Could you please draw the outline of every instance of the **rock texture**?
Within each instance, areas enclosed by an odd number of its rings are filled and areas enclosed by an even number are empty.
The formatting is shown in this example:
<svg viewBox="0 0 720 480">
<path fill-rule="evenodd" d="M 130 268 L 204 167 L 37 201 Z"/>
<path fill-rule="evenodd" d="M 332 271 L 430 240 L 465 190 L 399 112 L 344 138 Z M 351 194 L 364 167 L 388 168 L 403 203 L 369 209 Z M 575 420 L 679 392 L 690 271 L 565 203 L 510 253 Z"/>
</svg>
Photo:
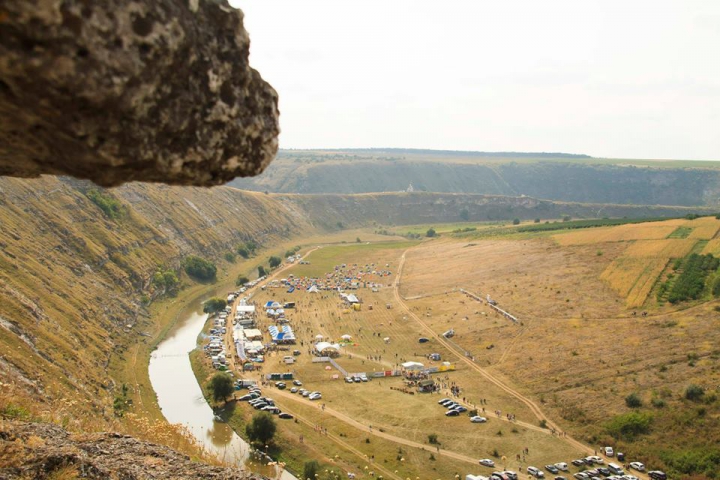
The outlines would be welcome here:
<svg viewBox="0 0 720 480">
<path fill-rule="evenodd" d="M 184 185 L 210 186 L 224 183 L 235 177 L 260 174 L 277 152 L 278 121 L 277 94 L 248 63 L 249 38 L 243 27 L 243 13 L 228 6 L 225 0 L 7 0 L 0 3 L 0 175 L 34 177 L 43 174 L 64 174 L 90 179 L 103 186 L 114 186 L 133 180 Z"/>
<path fill-rule="evenodd" d="M 127 480 L 142 479 L 198 479 L 249 480 L 262 478 L 236 468 L 218 467 L 192 461 L 186 456 L 164 446 L 140 441 L 126 435 L 108 433 L 73 435 L 58 426 L 50 424 L 5 421 L 0 424 L 0 479 L 14 479 L 75 478 L 102 479 L 115 478 Z"/>
</svg>

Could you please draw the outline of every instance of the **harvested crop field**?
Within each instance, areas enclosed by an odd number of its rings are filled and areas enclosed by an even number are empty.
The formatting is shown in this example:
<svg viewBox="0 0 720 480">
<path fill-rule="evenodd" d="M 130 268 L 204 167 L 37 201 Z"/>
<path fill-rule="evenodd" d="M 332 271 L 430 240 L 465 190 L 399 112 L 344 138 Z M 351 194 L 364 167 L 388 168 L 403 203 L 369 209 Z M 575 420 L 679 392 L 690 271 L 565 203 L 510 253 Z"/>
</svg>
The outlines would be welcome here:
<svg viewBox="0 0 720 480">
<path fill-rule="evenodd" d="M 585 245 L 609 242 L 617 242 L 633 240 L 657 240 L 666 238 L 670 235 L 677 229 L 677 225 L 669 223 L 674 221 L 668 221 L 649 224 L 631 224 L 609 227 L 586 229 L 565 233 L 557 234 L 554 237 L 559 244 L 564 246 L 575 245 Z"/>
<path fill-rule="evenodd" d="M 620 257 L 611 263 L 602 274 L 600 278 L 606 281 L 621 297 L 626 297 L 628 306 L 641 306 L 645 300 L 656 280 L 667 264 L 667 259 L 663 258 L 644 258 Z"/>
<path fill-rule="evenodd" d="M 624 256 L 631 257 L 652 257 L 675 258 L 683 257 L 691 252 L 697 241 L 697 240 L 689 238 L 687 239 L 644 240 L 638 240 L 628 246 L 624 253 Z"/>
</svg>

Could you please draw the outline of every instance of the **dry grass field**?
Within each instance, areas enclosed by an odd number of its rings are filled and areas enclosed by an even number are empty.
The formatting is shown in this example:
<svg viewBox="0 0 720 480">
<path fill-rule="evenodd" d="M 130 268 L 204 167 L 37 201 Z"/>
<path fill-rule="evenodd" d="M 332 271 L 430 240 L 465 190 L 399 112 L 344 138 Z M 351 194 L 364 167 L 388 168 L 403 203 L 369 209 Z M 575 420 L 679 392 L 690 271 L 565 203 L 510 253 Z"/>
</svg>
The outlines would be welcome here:
<svg viewBox="0 0 720 480">
<path fill-rule="evenodd" d="M 300 291 L 288 294 L 284 288 L 269 289 L 257 293 L 253 298 L 259 305 L 269 300 L 297 302 L 297 309 L 290 311 L 289 318 L 298 339 L 297 347 L 302 351 L 295 364 L 287 366 L 282 362 L 283 352 L 267 357 L 263 372 L 293 371 L 309 390 L 322 391 L 323 399 L 315 405 L 327 404 L 327 409 L 352 418 L 358 425 L 346 425 L 331 414 L 314 411 L 312 415 L 332 433 L 367 438 L 370 426 L 389 435 L 423 445 L 429 451 L 416 459 L 421 471 L 437 471 L 438 477 L 448 478 L 457 473 L 481 473 L 483 468 L 461 461 L 443 463 L 428 459 L 436 447 L 428 443 L 428 434 L 436 433 L 442 448 L 475 460 L 497 454 L 513 459 L 527 445 L 533 453 L 528 460 L 537 464 L 570 460 L 581 453 L 539 426 L 535 416 L 521 402 L 478 378 L 477 374 L 458 362 L 453 352 L 432 341 L 421 345 L 417 339 L 424 334 L 419 325 L 400 308 L 395 300 L 392 287 L 386 286 L 375 292 L 362 288 L 355 293 L 363 300 L 362 311 L 348 311 L 340 302 L 336 292 L 309 293 Z M 375 379 L 367 383 L 346 384 L 339 372 L 325 363 L 312 363 L 308 348 L 317 335 L 336 341 L 345 334 L 352 335 L 352 342 L 343 347 L 338 363 L 349 372 L 371 374 L 376 371 L 392 369 L 403 361 L 414 360 L 430 365 L 440 363 L 428 361 L 425 356 L 431 353 L 440 353 L 443 359 L 455 362 L 458 370 L 442 374 L 441 379 L 448 387 L 453 384 L 460 386 L 468 404 L 480 404 L 481 399 L 487 400 L 486 415 L 491 419 L 485 424 L 472 424 L 466 415 L 448 419 L 436 400 L 450 395 L 448 391 L 434 394 L 405 393 L 401 377 Z M 282 273 L 298 276 L 319 274 L 315 269 L 321 266 L 331 269 L 342 263 L 372 263 L 386 265 L 393 273 L 386 282 L 393 282 L 401 254 L 410 245 L 387 244 L 383 245 L 351 245 L 321 248 L 309 256 L 310 265 L 298 265 Z M 310 413 L 301 401 L 284 398 L 271 390 L 270 394 L 284 410 Z M 465 301 L 458 292 L 436 299 L 442 304 L 431 316 L 451 311 L 454 305 Z M 260 327 L 264 332 L 273 321 L 262 317 Z M 518 423 L 509 423 L 504 415 L 510 412 L 516 415 Z M 364 451 L 373 448 L 374 437 L 369 445 L 352 445 Z M 491 413 L 496 409 L 502 410 L 502 420 Z M 320 435 L 316 441 L 329 442 Z M 514 461 L 507 466 L 518 469 Z M 392 469 L 401 468 L 393 462 Z M 473 305 L 467 305 L 469 315 Z"/>
<path fill-rule="evenodd" d="M 429 242 L 411 250 L 401 290 L 407 298 L 421 297 L 410 302 L 423 309 L 432 308 L 431 324 L 438 333 L 452 325 L 458 334 L 453 339 L 462 348 L 473 353 L 487 368 L 539 401 L 552 417 L 593 446 L 613 445 L 636 456 L 646 463 L 670 470 L 672 456 L 708 454 L 720 435 L 720 406 L 717 399 L 720 382 L 720 319 L 715 308 L 718 302 L 652 308 L 648 317 L 634 316 L 624 308 L 640 306 L 670 258 L 689 253 L 696 239 L 647 240 L 653 254 L 646 254 L 637 242 L 618 241 L 589 243 L 575 242 L 569 246 L 540 239 L 519 241 L 477 241 L 475 245 L 446 241 Z M 654 426 L 649 435 L 633 440 L 612 438 L 604 427 L 613 417 L 631 412 L 623 399 L 632 392 L 640 396 L 643 405 L 639 411 L 652 415 Z M 453 298 L 454 292 L 441 297 L 433 293 L 448 291 L 459 286 L 483 295 L 489 294 L 524 323 L 520 327 L 493 313 L 486 305 L 459 297 L 449 307 L 442 302 Z M 684 400 L 684 390 L 691 384 L 702 385 L 709 394 L 702 407 Z M 625 226 L 619 235 L 607 232 L 597 238 L 635 238 Z M 591 237 L 592 229 L 563 235 Z M 433 277 L 441 261 L 446 266 L 440 279 Z M 677 220 L 664 234 L 690 222 Z M 645 236 L 654 229 L 653 225 L 638 226 Z M 718 246 L 713 240 L 704 248 L 712 252 Z M 716 478 L 702 475 L 691 478 Z"/>
<path fill-rule="evenodd" d="M 582 454 L 578 448 L 540 428 L 536 414 L 518 395 L 533 400 L 558 426 L 594 449 L 609 444 L 656 468 L 668 468 L 668 452 L 698 452 L 720 437 L 720 406 L 713 391 L 720 385 L 720 322 L 713 302 L 649 308 L 649 293 L 671 260 L 700 248 L 717 249 L 717 242 L 691 238 L 692 232 L 720 222 L 707 220 L 679 232 L 688 238 L 666 238 L 688 223 L 687 219 L 666 222 L 593 229 L 535 238 L 518 237 L 469 240 L 441 238 L 419 243 L 395 242 L 325 246 L 308 256 L 311 265 L 295 265 L 281 275 L 320 276 L 342 263 L 387 265 L 392 274 L 382 279 L 383 286 L 376 292 L 362 288 L 355 292 L 363 302 L 361 311 L 347 310 L 335 292 L 310 293 L 279 288 L 257 292 L 253 298 L 259 305 L 269 300 L 297 302 L 297 309 L 288 313 L 302 352 L 294 365 L 284 365 L 282 351 L 265 358 L 264 373 L 293 371 L 307 389 L 321 391 L 324 399 L 310 403 L 287 391 L 269 390 L 282 409 L 298 414 L 302 421 L 283 428 L 286 443 L 302 434 L 329 466 L 334 462 L 349 471 L 363 471 L 363 455 L 379 460 L 391 475 L 448 478 L 456 474 L 486 472 L 467 459 L 508 456 L 508 468 L 519 469 L 513 458 L 527 446 L 532 453 L 523 466 L 570 460 Z M 457 369 L 436 376 L 445 386 L 458 385 L 467 404 L 486 408 L 487 424 L 472 424 L 466 416 L 446 418 L 436 400 L 450 393 L 421 394 L 404 392 L 401 378 L 378 378 L 366 383 L 345 384 L 341 373 L 324 363 L 312 363 L 309 348 L 318 334 L 333 342 L 351 334 L 337 361 L 347 372 L 372 374 L 410 360 L 433 365 L 425 356 L 437 352 Z M 607 426 L 610 419 L 632 412 L 623 399 L 634 392 L 642 401 L 639 411 L 654 418 L 650 433 L 635 439 L 611 437 Z M 688 406 L 682 395 L 691 383 L 702 385 L 709 394 L 703 407 Z M 520 320 L 516 324 L 459 289 L 490 297 Z M 475 365 L 514 390 L 516 395 L 490 381 L 464 360 L 470 356 Z M 394 284 L 403 255 L 405 259 L 398 290 L 403 302 L 395 296 Z M 451 328 L 456 333 L 448 342 L 436 337 Z M 320 435 L 311 427 L 317 424 L 329 429 L 330 436 Z M 441 450 L 428 443 L 428 434 L 437 434 Z M 649 309 L 649 316 L 633 315 L 631 308 Z M 272 321 L 261 317 L 260 328 L 265 331 Z M 506 413 L 516 414 L 517 422 L 507 422 Z M 242 406 L 239 411 L 247 417 L 253 412 Z M 421 335 L 431 339 L 426 343 L 417 343 Z"/>
</svg>

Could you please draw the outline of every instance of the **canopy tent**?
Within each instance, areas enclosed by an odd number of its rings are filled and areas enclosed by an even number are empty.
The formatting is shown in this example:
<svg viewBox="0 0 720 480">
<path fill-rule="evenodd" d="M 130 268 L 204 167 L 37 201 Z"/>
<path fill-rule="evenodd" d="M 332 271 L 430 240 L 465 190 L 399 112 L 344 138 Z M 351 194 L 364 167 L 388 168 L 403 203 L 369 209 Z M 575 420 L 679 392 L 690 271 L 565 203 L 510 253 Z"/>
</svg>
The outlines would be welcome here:
<svg viewBox="0 0 720 480">
<path fill-rule="evenodd" d="M 319 334 L 314 337 L 318 340 L 323 340 L 324 338 L 324 336 Z"/>
<path fill-rule="evenodd" d="M 306 291 L 309 293 L 318 293 L 319 291 L 317 285 L 313 285 Z"/>
<path fill-rule="evenodd" d="M 322 353 L 326 350 L 330 350 L 339 351 L 341 345 L 337 344 L 332 344 L 328 342 L 319 342 L 314 346 L 317 351 Z"/>
<path fill-rule="evenodd" d="M 279 303 L 275 301 L 269 301 L 265 304 L 265 308 L 268 309 L 276 309 L 281 307 L 280 303 Z"/>
<path fill-rule="evenodd" d="M 414 370 L 420 370 L 424 369 L 424 365 L 423 364 L 418 362 L 409 361 L 401 364 L 404 369 L 413 371 Z"/>
<path fill-rule="evenodd" d="M 346 335 L 342 335 L 341 338 L 344 340 L 348 340 L 348 341 L 352 339 L 352 336 L 348 334 L 344 334 Z"/>
<path fill-rule="evenodd" d="M 253 305 L 238 305 L 236 309 L 236 312 L 241 313 L 254 313 L 255 311 L 255 306 Z"/>
</svg>

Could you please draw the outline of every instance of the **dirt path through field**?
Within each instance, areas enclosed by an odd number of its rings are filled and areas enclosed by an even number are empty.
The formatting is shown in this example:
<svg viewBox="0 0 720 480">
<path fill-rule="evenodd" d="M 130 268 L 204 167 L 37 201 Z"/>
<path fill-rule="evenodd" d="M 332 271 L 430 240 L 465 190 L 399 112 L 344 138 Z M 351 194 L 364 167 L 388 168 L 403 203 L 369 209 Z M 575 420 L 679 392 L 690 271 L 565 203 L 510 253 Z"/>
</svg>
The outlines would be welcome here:
<svg viewBox="0 0 720 480">
<path fill-rule="evenodd" d="M 380 425 L 371 428 L 371 426 L 362 424 L 351 417 L 326 406 L 324 413 L 332 416 L 342 421 L 347 424 L 370 434 L 399 444 L 424 450 L 458 460 L 476 465 L 478 460 L 473 457 L 466 456 L 452 451 L 442 449 L 438 450 L 434 450 L 426 445 L 403 438 L 379 431 Z M 320 408 L 318 403 L 305 399 L 304 397 L 281 390 L 273 389 L 273 395 L 281 397 L 316 408 Z"/>
<path fill-rule="evenodd" d="M 400 306 L 416 321 L 433 337 L 472 369 L 476 371 L 489 381 L 505 392 L 514 397 L 526 405 L 540 421 L 544 420 L 549 428 L 553 428 L 557 431 L 563 430 L 545 415 L 537 404 L 517 391 L 510 387 L 468 358 L 459 354 L 445 338 L 435 332 L 432 328 L 410 309 L 400 294 L 399 287 L 407 251 L 405 251 L 401 256 L 397 274 L 393 286 L 395 298 Z M 594 455 L 593 449 L 570 436 L 566 434 L 561 438 L 573 446 L 588 455 Z M 531 426 L 536 428 L 540 427 Z"/>
</svg>

